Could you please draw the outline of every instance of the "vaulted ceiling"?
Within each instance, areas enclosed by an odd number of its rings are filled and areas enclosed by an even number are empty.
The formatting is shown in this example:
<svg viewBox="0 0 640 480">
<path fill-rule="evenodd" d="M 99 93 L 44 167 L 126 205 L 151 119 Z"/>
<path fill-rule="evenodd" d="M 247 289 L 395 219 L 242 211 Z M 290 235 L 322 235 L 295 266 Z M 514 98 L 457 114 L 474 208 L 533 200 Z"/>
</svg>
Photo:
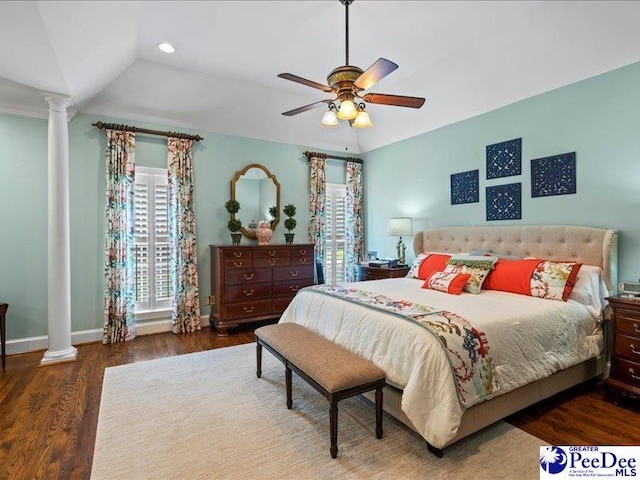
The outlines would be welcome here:
<svg viewBox="0 0 640 480">
<path fill-rule="evenodd" d="M 395 62 L 400 68 L 369 89 L 373 92 L 425 97 L 426 103 L 420 110 L 382 105 L 367 105 L 374 128 L 357 130 L 346 125 L 330 130 L 318 125 L 324 109 L 314 109 L 292 117 L 283 117 L 282 112 L 331 97 L 320 91 L 276 77 L 285 71 L 326 85 L 327 73 L 345 63 L 345 8 L 336 0 L 290 1 L 0 1 L 0 111 L 44 116 L 47 107 L 42 91 L 69 95 L 76 111 L 220 133 L 357 153 L 368 151 L 640 60 L 640 2 L 592 1 L 355 1 L 350 8 L 350 63 L 365 69 L 381 56 Z M 177 47 L 174 54 L 161 53 L 156 45 L 165 40 Z"/>
</svg>

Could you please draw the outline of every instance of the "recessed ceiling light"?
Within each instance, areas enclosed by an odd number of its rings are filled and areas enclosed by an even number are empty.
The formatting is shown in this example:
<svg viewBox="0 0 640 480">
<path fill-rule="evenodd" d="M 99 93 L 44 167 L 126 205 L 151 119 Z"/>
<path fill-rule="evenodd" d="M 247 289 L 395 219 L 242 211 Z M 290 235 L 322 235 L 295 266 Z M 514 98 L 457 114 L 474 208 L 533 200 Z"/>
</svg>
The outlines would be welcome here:
<svg viewBox="0 0 640 480">
<path fill-rule="evenodd" d="M 171 53 L 175 52 L 175 47 L 169 43 L 165 42 L 162 42 L 157 45 L 160 50 L 166 53 Z"/>
</svg>

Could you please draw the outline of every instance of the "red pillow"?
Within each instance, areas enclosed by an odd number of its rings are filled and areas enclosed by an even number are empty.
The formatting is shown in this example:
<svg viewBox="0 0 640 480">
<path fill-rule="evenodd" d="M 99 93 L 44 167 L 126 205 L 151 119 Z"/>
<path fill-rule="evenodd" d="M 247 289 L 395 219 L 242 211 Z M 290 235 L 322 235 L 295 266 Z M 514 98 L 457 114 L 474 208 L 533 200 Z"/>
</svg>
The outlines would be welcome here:
<svg viewBox="0 0 640 480">
<path fill-rule="evenodd" d="M 493 290 L 497 290 L 531 296 L 530 281 L 534 271 L 541 261 L 540 259 L 511 260 L 505 259 L 498 259 L 482 285 L 482 289 Z"/>
<path fill-rule="evenodd" d="M 445 267 L 447 262 L 451 257 L 450 255 L 442 254 L 429 254 L 429 256 L 424 260 L 420 266 L 418 273 L 418 278 L 424 280 L 428 280 L 434 272 L 443 271 Z"/>
<path fill-rule="evenodd" d="M 425 282 L 422 287 L 423 288 L 431 289 L 455 295 L 460 295 L 464 287 L 471 276 L 470 274 L 457 273 L 451 272 L 437 271 L 432 274 Z"/>
</svg>

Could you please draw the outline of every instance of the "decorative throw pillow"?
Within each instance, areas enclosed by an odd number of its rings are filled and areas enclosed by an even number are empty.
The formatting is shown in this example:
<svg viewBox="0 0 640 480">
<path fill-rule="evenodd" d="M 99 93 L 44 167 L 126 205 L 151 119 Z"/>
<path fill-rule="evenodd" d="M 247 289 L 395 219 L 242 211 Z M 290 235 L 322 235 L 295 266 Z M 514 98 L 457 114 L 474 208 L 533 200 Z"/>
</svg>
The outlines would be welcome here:
<svg viewBox="0 0 640 480">
<path fill-rule="evenodd" d="M 461 293 L 465 285 L 472 275 L 468 274 L 460 274 L 441 271 L 437 271 L 432 274 L 425 282 L 422 287 L 423 288 L 431 289 L 451 294 L 458 295 Z"/>
<path fill-rule="evenodd" d="M 470 274 L 470 278 L 467 282 L 464 288 L 465 291 L 476 294 L 480 292 L 483 282 L 491 270 L 498 259 L 496 257 L 484 256 L 454 256 L 449 259 L 444 270 L 446 272 Z"/>
<path fill-rule="evenodd" d="M 406 276 L 406 278 L 413 278 L 417 279 L 418 277 L 418 273 L 420 266 L 425 259 L 429 256 L 429 253 L 420 253 L 414 260 L 411 267 Z"/>
<path fill-rule="evenodd" d="M 517 260 L 523 258 L 516 255 L 502 254 L 491 251 L 473 250 L 468 253 L 471 256 L 494 256 L 499 259 L 504 259 Z"/>
<path fill-rule="evenodd" d="M 418 273 L 418 278 L 423 280 L 427 280 L 434 272 L 444 270 L 448 260 L 451 258 L 451 255 L 443 254 L 431 253 L 422 263 L 419 268 Z"/>
<path fill-rule="evenodd" d="M 575 262 L 560 262 L 530 258 L 519 260 L 513 260 L 499 259 L 481 287 L 488 290 L 497 290 L 548 299 L 566 301 L 571 293 L 576 282 L 577 276 L 582 264 Z"/>
<path fill-rule="evenodd" d="M 575 262 L 566 262 L 548 261 L 542 260 L 538 265 L 531 276 L 530 287 L 532 296 L 549 299 L 567 301 L 575 283 L 577 276 L 582 264 Z"/>
</svg>

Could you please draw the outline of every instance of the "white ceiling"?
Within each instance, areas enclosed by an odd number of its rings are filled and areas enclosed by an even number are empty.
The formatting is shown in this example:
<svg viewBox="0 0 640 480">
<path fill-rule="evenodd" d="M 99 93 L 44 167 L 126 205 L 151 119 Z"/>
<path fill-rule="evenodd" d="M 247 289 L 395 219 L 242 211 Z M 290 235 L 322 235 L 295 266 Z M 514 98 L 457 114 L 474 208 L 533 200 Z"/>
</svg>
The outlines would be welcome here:
<svg viewBox="0 0 640 480">
<path fill-rule="evenodd" d="M 640 2 L 592 1 L 378 1 L 356 0 L 350 8 L 350 63 L 365 69 L 381 56 L 395 62 L 401 67 L 371 88 L 372 92 L 426 97 L 427 101 L 420 110 L 390 106 L 367 105 L 374 127 L 366 130 L 350 128 L 324 129 L 319 124 L 323 111 L 322 107 L 287 118 L 281 112 L 331 97 L 318 90 L 278 78 L 277 73 L 288 72 L 326 85 L 326 74 L 345 62 L 344 7 L 336 0 L 297 1 L 0 1 L 0 110 L 41 116 L 47 109 L 41 91 L 65 94 L 71 97 L 75 111 L 269 140 L 359 154 L 640 60 Z M 155 45 L 162 41 L 170 41 L 178 50 L 170 55 L 160 52 Z"/>
</svg>

